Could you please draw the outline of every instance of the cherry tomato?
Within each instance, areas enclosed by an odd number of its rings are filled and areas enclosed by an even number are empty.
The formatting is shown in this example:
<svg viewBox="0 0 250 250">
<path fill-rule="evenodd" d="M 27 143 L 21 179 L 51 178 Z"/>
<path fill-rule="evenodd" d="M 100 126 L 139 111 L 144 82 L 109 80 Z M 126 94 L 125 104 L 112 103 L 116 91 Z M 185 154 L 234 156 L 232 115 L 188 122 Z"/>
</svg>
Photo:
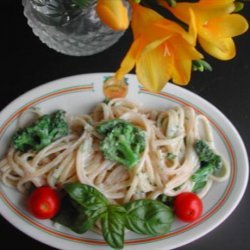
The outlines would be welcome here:
<svg viewBox="0 0 250 250">
<path fill-rule="evenodd" d="M 177 217 L 183 221 L 188 222 L 192 222 L 201 216 L 203 210 L 203 206 L 202 201 L 197 195 L 191 192 L 184 192 L 178 195 L 177 195 L 174 201 L 174 211 Z"/>
<path fill-rule="evenodd" d="M 29 210 L 36 218 L 41 219 L 49 219 L 55 216 L 58 211 L 60 207 L 60 199 L 59 194 L 55 190 L 50 187 L 46 186 L 42 187 L 40 187 L 34 190 L 31 194 L 28 200 L 28 206 Z"/>
</svg>

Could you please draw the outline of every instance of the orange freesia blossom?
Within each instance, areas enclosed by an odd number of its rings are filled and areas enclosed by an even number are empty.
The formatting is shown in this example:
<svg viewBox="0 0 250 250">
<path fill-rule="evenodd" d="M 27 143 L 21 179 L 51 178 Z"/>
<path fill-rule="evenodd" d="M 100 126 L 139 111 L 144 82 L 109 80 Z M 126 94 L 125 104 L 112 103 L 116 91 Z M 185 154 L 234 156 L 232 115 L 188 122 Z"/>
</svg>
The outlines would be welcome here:
<svg viewBox="0 0 250 250">
<path fill-rule="evenodd" d="M 98 15 L 102 21 L 104 23 L 108 26 L 114 30 L 124 30 L 128 28 L 129 24 L 128 10 L 121 0 L 98 0 L 97 4 L 96 9 Z"/>
<path fill-rule="evenodd" d="M 120 80 L 136 65 L 136 72 L 138 80 L 147 88 L 152 91 L 157 92 L 161 90 L 167 82 L 168 80 L 172 79 L 175 83 L 183 85 L 187 84 L 191 78 L 192 60 L 197 60 L 202 58 L 202 56 L 195 48 L 196 35 L 195 18 L 191 10 L 187 11 L 191 23 L 189 32 L 187 32 L 174 22 L 166 19 L 151 9 L 147 8 L 135 3 L 131 3 L 132 9 L 132 24 L 131 22 L 134 37 L 134 41 L 122 62 L 120 67 L 116 73 L 115 77 Z"/>
<path fill-rule="evenodd" d="M 201 0 L 196 3 L 177 3 L 175 7 L 170 7 L 164 0 L 159 0 L 159 2 L 174 14 L 178 18 L 185 23 L 189 24 L 190 20 L 187 9 L 191 9 L 194 13 L 195 17 L 195 27 L 198 32 L 198 39 L 200 44 L 205 51 L 216 58 L 223 60 L 227 60 L 231 59 L 235 56 L 236 52 L 235 45 L 232 37 L 237 36 L 247 31 L 248 27 L 248 23 L 244 17 L 238 14 L 231 14 L 235 9 L 235 5 L 234 0 Z"/>
</svg>

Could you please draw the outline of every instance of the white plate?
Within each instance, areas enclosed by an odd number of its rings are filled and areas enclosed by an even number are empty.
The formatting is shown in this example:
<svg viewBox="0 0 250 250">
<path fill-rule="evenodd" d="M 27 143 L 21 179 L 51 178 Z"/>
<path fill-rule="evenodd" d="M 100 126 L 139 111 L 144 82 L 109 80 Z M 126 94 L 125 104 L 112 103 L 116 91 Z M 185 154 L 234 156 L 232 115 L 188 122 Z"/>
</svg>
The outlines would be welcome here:
<svg viewBox="0 0 250 250">
<path fill-rule="evenodd" d="M 134 75 L 128 75 L 129 91 L 127 98 L 151 108 L 162 109 L 178 105 L 185 105 L 192 106 L 197 112 L 205 114 L 211 122 L 215 136 L 216 146 L 229 162 L 231 166 L 231 175 L 228 181 L 214 184 L 208 195 L 204 198 L 204 212 L 202 217 L 198 221 L 188 224 L 182 223 L 176 220 L 168 234 L 156 237 L 146 237 L 130 233 L 126 237 L 125 250 L 131 249 L 135 250 L 150 249 L 164 250 L 178 247 L 188 243 L 204 235 L 222 223 L 232 212 L 241 200 L 247 184 L 248 178 L 248 163 L 247 154 L 241 138 L 235 128 L 225 116 L 215 107 L 200 97 L 190 92 L 183 88 L 170 84 L 159 94 L 153 94 L 148 92 L 139 86 Z M 108 73 L 80 75 L 61 79 L 38 87 L 24 94 L 7 106 L 0 114 L 0 157 L 5 153 L 16 126 L 16 121 L 19 114 L 26 109 L 34 106 L 39 107 L 46 112 L 61 108 L 75 114 L 79 114 L 89 112 L 94 105 L 104 99 L 102 92 L 102 85 L 105 77 L 113 75 Z M 94 233 L 90 232 L 83 235 L 78 235 L 62 227 L 56 229 L 50 221 L 39 221 L 32 217 L 27 211 L 23 197 L 16 191 L 6 187 L 0 184 L 0 212 L 8 221 L 23 232 L 36 239 L 47 244 L 60 249 L 82 250 L 83 249 L 108 249 L 102 238 Z"/>
</svg>

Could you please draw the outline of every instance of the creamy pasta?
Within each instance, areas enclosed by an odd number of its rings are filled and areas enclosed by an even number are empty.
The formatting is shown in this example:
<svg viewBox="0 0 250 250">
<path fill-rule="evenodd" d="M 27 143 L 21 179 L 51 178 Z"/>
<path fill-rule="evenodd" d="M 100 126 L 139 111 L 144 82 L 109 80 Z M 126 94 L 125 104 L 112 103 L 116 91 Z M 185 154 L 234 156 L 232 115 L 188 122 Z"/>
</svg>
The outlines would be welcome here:
<svg viewBox="0 0 250 250">
<path fill-rule="evenodd" d="M 196 113 L 192 108 L 179 106 L 161 111 L 145 109 L 132 102 L 125 99 L 113 99 L 108 104 L 100 103 L 94 108 L 93 113 L 77 116 L 67 116 L 70 127 L 70 134 L 55 141 L 38 152 L 30 151 L 23 153 L 16 150 L 11 146 L 4 158 L 0 163 L 0 174 L 3 183 L 24 192 L 32 182 L 36 187 L 48 185 L 59 189 L 64 183 L 79 181 L 93 186 L 103 193 L 112 203 L 125 203 L 131 200 L 142 199 L 156 199 L 161 193 L 170 196 L 175 196 L 185 191 L 192 191 L 194 183 L 189 179 L 200 166 L 198 158 L 193 146 L 196 139 L 203 139 L 215 153 L 216 152 L 214 139 L 210 123 L 205 116 Z M 100 136 L 95 132 L 95 127 L 100 121 L 118 118 L 129 122 L 142 129 L 146 136 L 146 146 L 137 165 L 133 169 L 129 170 L 123 166 L 105 159 L 99 148 Z M 218 175 L 211 175 L 206 184 L 198 193 L 199 197 L 204 197 L 214 182 L 224 181 L 229 177 L 230 168 L 227 162 L 223 159 L 223 166 Z"/>
</svg>

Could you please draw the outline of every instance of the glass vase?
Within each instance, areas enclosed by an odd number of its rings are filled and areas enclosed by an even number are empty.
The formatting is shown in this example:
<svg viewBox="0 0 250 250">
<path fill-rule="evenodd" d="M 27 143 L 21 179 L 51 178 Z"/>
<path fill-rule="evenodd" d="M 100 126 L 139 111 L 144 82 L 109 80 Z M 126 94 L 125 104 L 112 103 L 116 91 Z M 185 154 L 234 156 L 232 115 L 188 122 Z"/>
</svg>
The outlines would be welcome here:
<svg viewBox="0 0 250 250">
<path fill-rule="evenodd" d="M 118 40 L 124 33 L 123 31 L 114 31 L 102 23 L 97 14 L 95 8 L 97 0 L 91 0 L 79 1 L 84 3 L 84 5 L 79 5 L 76 0 L 22 0 L 24 8 L 24 15 L 27 17 L 29 26 L 32 28 L 34 34 L 38 36 L 42 42 L 46 44 L 49 47 L 57 51 L 67 55 L 78 56 L 86 56 L 95 54 L 104 50 L 116 43 Z"/>
</svg>

